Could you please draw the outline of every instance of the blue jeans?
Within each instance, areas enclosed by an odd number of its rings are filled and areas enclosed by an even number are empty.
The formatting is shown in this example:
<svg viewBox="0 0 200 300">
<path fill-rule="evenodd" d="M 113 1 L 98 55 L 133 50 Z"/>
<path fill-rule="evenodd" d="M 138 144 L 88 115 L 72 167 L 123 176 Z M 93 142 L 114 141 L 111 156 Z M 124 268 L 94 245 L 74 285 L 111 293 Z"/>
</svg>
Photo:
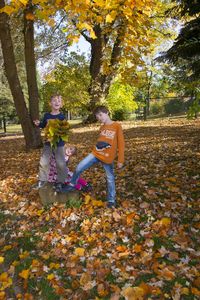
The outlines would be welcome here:
<svg viewBox="0 0 200 300">
<path fill-rule="evenodd" d="M 110 202 L 115 203 L 116 199 L 115 179 L 114 174 L 114 164 L 107 164 L 102 162 L 92 154 L 90 154 L 82 160 L 78 165 L 76 168 L 75 172 L 74 172 L 71 180 L 71 184 L 75 185 L 81 174 L 84 171 L 93 165 L 97 163 L 101 163 L 105 169 L 107 181 L 107 198 L 108 202 Z"/>
</svg>

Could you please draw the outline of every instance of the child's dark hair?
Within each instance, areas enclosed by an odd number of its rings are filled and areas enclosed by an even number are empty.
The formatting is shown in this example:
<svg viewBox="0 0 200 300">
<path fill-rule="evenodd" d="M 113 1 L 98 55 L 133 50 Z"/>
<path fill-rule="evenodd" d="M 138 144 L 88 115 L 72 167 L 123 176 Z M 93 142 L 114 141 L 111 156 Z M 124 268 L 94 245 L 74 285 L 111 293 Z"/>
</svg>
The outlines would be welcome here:
<svg viewBox="0 0 200 300">
<path fill-rule="evenodd" d="M 103 113 L 108 113 L 109 114 L 110 113 L 108 108 L 107 107 L 102 105 L 103 106 L 98 106 L 94 109 L 93 113 L 95 116 L 100 113 L 102 112 Z"/>
</svg>

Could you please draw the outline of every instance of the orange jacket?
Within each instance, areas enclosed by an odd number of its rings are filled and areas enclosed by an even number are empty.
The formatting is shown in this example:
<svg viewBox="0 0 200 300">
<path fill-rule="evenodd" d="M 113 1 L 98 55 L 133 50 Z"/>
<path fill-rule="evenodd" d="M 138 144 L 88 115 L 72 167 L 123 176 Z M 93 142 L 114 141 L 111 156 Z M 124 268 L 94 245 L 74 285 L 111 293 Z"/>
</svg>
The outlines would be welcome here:
<svg viewBox="0 0 200 300">
<path fill-rule="evenodd" d="M 108 164 L 112 163 L 114 161 L 118 148 L 118 162 L 120 163 L 124 163 L 124 150 L 125 146 L 123 133 L 122 128 L 120 124 L 116 122 L 111 123 L 113 124 L 106 125 L 102 125 L 100 129 L 100 134 L 97 143 L 92 152 L 93 155 L 101 161 Z"/>
</svg>

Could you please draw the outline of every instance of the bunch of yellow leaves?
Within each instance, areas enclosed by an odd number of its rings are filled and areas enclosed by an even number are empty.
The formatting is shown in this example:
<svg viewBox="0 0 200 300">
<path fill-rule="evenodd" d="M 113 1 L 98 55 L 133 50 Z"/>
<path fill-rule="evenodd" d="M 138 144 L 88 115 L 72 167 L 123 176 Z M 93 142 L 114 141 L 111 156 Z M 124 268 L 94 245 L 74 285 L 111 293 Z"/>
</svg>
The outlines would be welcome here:
<svg viewBox="0 0 200 300">
<path fill-rule="evenodd" d="M 68 122 L 65 120 L 53 119 L 49 119 L 51 120 L 48 120 L 47 126 L 44 128 L 45 138 L 46 141 L 50 142 L 52 148 L 56 148 L 59 141 L 62 140 L 65 142 L 69 141 L 68 140 L 69 130 L 70 126 Z"/>
</svg>

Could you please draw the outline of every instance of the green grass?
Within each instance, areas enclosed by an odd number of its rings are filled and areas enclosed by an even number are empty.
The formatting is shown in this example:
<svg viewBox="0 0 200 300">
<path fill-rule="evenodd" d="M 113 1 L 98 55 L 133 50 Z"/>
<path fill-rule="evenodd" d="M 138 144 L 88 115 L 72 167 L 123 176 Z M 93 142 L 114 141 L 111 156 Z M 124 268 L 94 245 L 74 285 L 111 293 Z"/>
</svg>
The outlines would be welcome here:
<svg viewBox="0 0 200 300">
<path fill-rule="evenodd" d="M 20 124 L 10 124 L 6 126 L 6 132 L 7 134 L 14 133 L 12 134 L 17 133 L 22 133 L 22 129 Z M 0 133 L 4 133 L 4 132 L 3 128 L 0 128 Z"/>
<path fill-rule="evenodd" d="M 20 124 L 8 124 L 6 127 L 6 134 L 13 134 L 22 133 L 22 129 Z M 73 127 L 73 126 L 81 123 L 82 121 L 82 119 L 77 119 L 73 120 L 69 120 L 69 124 Z M 4 129 L 2 128 L 0 128 L 0 133 L 2 134 L 4 133 Z"/>
</svg>

